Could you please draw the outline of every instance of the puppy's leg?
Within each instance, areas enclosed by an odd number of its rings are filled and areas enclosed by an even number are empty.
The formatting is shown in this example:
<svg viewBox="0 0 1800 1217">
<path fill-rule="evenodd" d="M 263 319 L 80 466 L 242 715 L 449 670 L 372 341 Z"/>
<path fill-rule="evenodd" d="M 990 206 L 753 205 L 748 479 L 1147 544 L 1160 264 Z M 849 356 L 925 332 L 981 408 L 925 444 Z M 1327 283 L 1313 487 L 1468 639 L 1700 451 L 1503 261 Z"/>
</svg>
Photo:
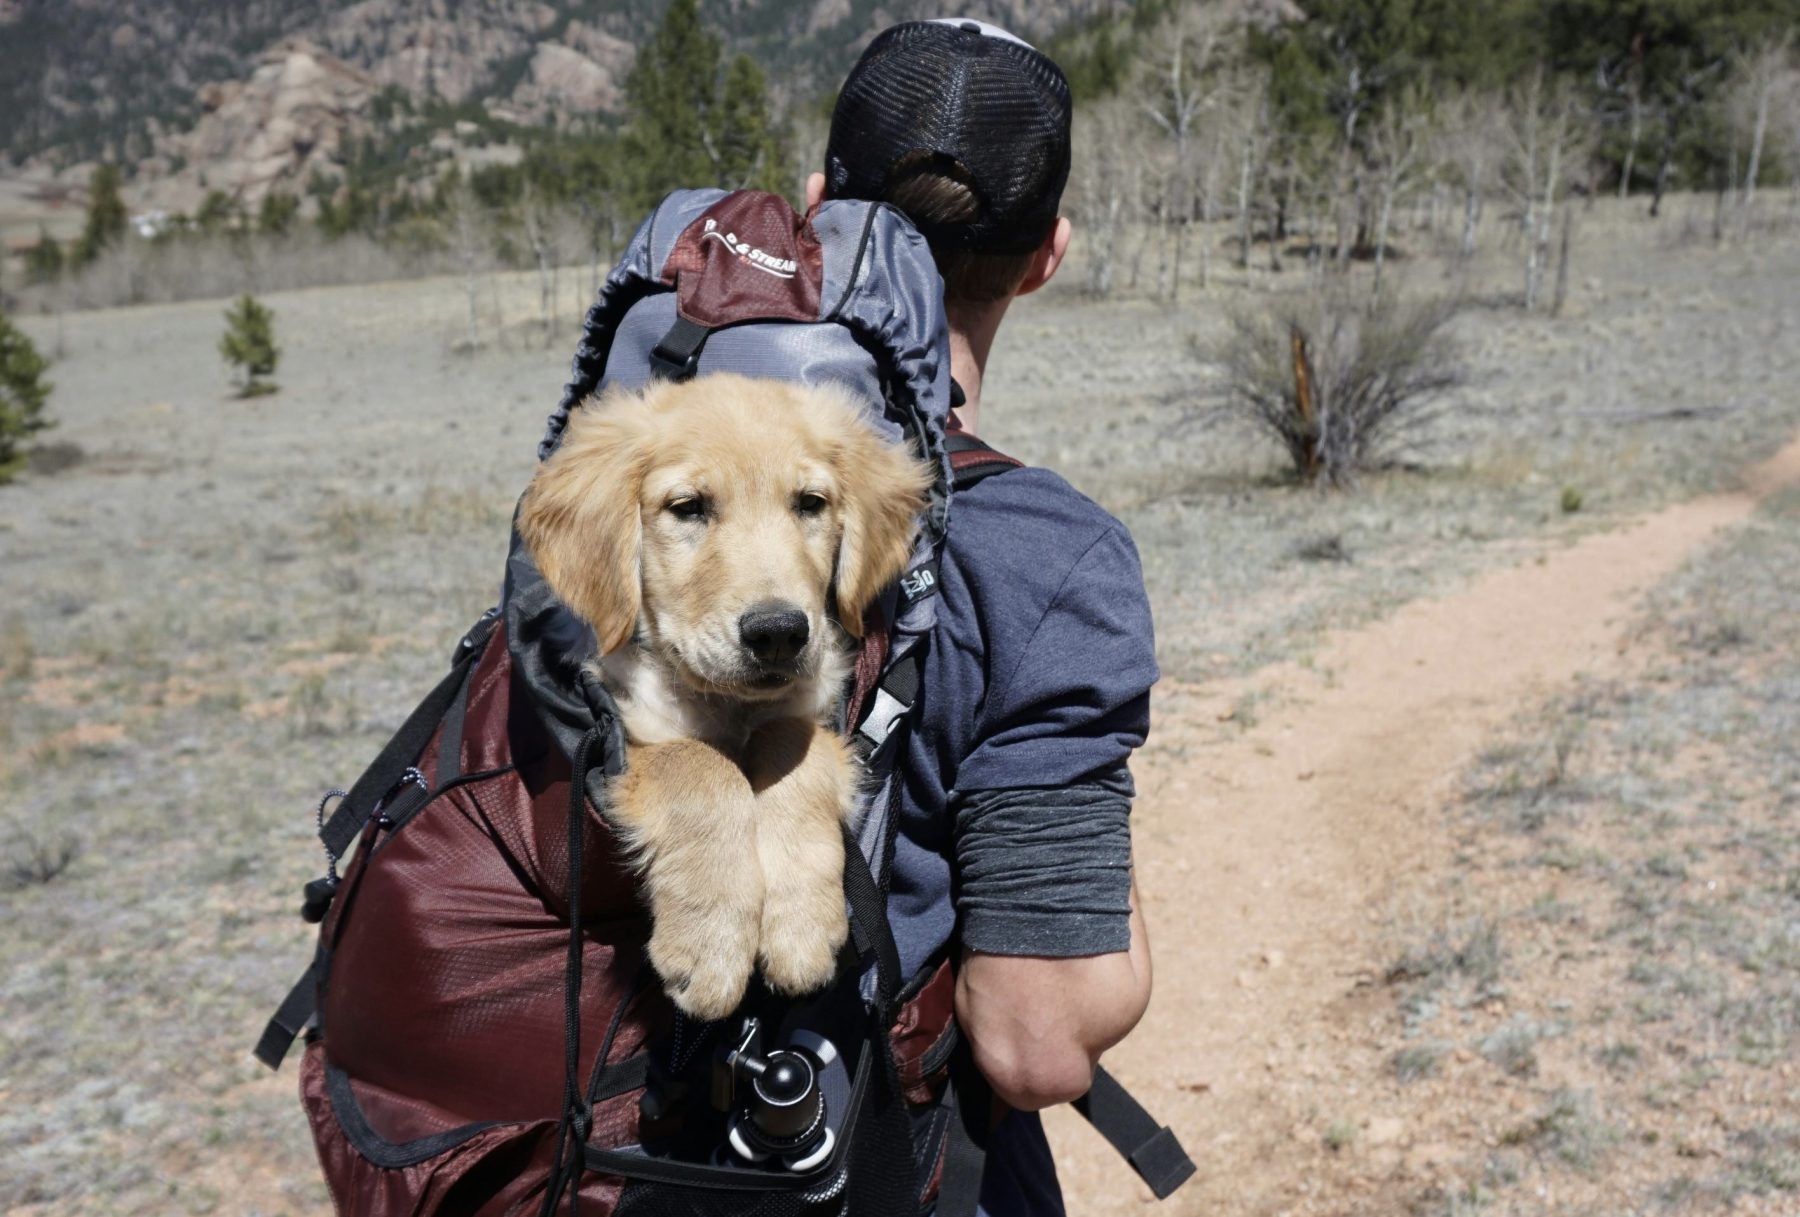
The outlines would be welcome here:
<svg viewBox="0 0 1800 1217">
<path fill-rule="evenodd" d="M 806 720 L 786 718 L 763 726 L 746 748 L 746 770 L 755 793 L 756 847 L 765 883 L 759 959 L 765 979 L 773 989 L 792 995 L 822 988 L 834 975 L 837 953 L 848 933 L 843 891 L 844 850 L 841 824 L 854 806 L 856 770 L 843 744 L 835 735 Z"/>
<path fill-rule="evenodd" d="M 726 1017 L 740 1002 L 754 967 L 764 900 L 763 877 L 755 862 L 753 794 L 744 773 L 724 753 L 695 739 L 631 746 L 626 769 L 611 785 L 612 814 L 644 878 L 653 920 L 648 956 L 677 1006 L 696 1019 L 711 1020 Z"/>
</svg>

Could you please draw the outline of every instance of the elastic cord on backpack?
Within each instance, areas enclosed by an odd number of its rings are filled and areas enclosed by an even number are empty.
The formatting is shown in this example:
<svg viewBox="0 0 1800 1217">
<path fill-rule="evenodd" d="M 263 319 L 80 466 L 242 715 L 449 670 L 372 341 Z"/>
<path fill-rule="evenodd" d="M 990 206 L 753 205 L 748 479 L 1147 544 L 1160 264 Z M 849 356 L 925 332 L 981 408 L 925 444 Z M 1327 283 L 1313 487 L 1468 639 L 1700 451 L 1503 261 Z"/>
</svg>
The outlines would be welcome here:
<svg viewBox="0 0 1800 1217">
<path fill-rule="evenodd" d="M 584 1148 L 591 1125 L 591 1110 L 580 1081 L 580 1005 L 583 953 L 581 909 L 586 798 L 585 783 L 593 752 L 600 740 L 602 725 L 599 721 L 582 736 L 572 760 L 568 823 L 568 902 L 570 931 L 565 976 L 565 1083 L 562 1110 L 556 1130 L 557 1149 L 540 1217 L 553 1217 L 565 1191 L 570 1195 L 570 1217 L 578 1217 Z"/>
</svg>

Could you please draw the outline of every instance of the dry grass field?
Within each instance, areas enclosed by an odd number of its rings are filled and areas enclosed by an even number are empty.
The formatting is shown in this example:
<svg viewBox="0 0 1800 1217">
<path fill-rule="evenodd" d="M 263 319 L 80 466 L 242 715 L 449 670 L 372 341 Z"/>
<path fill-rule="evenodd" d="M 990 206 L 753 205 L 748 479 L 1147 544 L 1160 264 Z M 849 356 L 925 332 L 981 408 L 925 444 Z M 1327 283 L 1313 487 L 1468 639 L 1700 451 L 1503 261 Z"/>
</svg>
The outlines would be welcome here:
<svg viewBox="0 0 1800 1217">
<path fill-rule="evenodd" d="M 1480 267 L 1454 331 L 1470 373 L 1422 449 L 1343 494 L 1298 490 L 1263 439 L 1208 419 L 1202 341 L 1255 293 L 1303 290 L 1302 273 L 1098 304 L 1060 286 L 1021 304 L 997 348 L 983 416 L 986 438 L 1026 460 L 1055 467 L 1131 525 L 1146 564 L 1166 678 L 1139 771 L 1138 860 L 1156 946 L 1158 998 L 1116 1067 L 1186 1139 L 1202 1177 L 1163 1209 L 1172 1214 L 1606 1214 L 1800 1211 L 1800 800 L 1800 499 L 1786 486 L 1800 457 L 1745 478 L 1800 429 L 1800 243 L 1792 234 L 1721 247 L 1694 238 L 1681 202 L 1659 226 L 1603 205 L 1586 219 L 1562 318 L 1521 314 L 1506 250 Z M 275 294 L 280 393 L 240 402 L 216 353 L 223 301 L 27 318 L 24 327 L 55 361 L 51 458 L 0 496 L 0 1211 L 35 1214 L 328 1212 L 288 1073 L 271 1079 L 248 1056 L 261 1024 L 311 949 L 293 910 L 318 865 L 311 808 L 324 787 L 347 784 L 440 671 L 454 638 L 496 596 L 509 516 L 573 344 L 573 319 L 549 351 L 534 320 L 535 282 L 489 283 L 501 339 L 460 354 L 462 284 L 446 279 Z M 1147 1211 L 1135 1184 L 1088 1131 L 1057 1120 L 1074 1214 Z M 1445 288 L 1438 262 L 1402 264 L 1409 293 Z"/>
</svg>

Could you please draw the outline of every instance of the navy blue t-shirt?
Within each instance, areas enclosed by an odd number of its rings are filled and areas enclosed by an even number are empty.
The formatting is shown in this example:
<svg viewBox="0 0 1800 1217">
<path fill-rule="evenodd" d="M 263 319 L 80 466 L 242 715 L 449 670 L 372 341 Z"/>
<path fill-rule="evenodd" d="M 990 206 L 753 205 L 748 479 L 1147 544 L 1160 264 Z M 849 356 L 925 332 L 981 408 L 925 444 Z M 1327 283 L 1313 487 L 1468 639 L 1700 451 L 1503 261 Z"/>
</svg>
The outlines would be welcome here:
<svg viewBox="0 0 1800 1217">
<path fill-rule="evenodd" d="M 1150 612 L 1137 551 L 1124 527 L 1059 476 L 1045 469 L 1023 468 L 991 476 L 955 496 L 941 565 L 938 616 L 923 662 L 920 713 L 906 742 L 888 909 L 908 976 L 950 941 L 957 925 L 953 805 L 958 797 L 984 791 L 1063 787 L 1120 767 L 1147 735 L 1150 687 L 1158 677 Z M 1049 1149 L 1036 1116 L 1014 1112 L 993 1139 L 983 1191 L 983 1211 L 993 1217 L 1042 1217 L 1063 1212 Z M 1028 902 L 1003 922 L 1011 942 L 984 936 L 979 948 L 999 955 L 1094 954 L 1119 949 L 1121 925 L 1096 926 L 1092 948 L 1045 950 Z M 1045 901 L 1044 924 L 1059 918 L 1065 945 L 1067 920 Z"/>
</svg>

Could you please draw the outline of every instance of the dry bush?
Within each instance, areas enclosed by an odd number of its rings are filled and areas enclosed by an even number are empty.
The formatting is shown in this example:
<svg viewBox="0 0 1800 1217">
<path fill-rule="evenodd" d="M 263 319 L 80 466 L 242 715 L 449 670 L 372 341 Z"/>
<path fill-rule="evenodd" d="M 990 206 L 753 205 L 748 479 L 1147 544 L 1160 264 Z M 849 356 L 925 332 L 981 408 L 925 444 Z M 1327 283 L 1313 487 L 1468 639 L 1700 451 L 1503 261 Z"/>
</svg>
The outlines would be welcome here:
<svg viewBox="0 0 1800 1217">
<path fill-rule="evenodd" d="M 1224 336 L 1202 350 L 1219 371 L 1214 411 L 1275 439 L 1286 449 L 1301 482 L 1345 486 L 1362 472 L 1392 460 L 1413 446 L 1442 406 L 1446 392 L 1463 382 L 1463 374 L 1445 328 L 1457 310 L 1454 300 L 1407 302 L 1387 298 L 1357 302 L 1342 291 L 1280 301 L 1265 310 L 1241 309 L 1231 314 Z"/>
<path fill-rule="evenodd" d="M 80 840 L 70 833 L 15 823 L 10 826 L 4 858 L 4 869 L 0 871 L 0 886 L 13 889 L 48 884 L 63 874 L 81 853 Z"/>
<path fill-rule="evenodd" d="M 87 453 L 80 444 L 68 441 L 36 445 L 27 453 L 28 467 L 32 473 L 42 476 L 54 476 L 81 465 L 87 458 Z"/>
</svg>

